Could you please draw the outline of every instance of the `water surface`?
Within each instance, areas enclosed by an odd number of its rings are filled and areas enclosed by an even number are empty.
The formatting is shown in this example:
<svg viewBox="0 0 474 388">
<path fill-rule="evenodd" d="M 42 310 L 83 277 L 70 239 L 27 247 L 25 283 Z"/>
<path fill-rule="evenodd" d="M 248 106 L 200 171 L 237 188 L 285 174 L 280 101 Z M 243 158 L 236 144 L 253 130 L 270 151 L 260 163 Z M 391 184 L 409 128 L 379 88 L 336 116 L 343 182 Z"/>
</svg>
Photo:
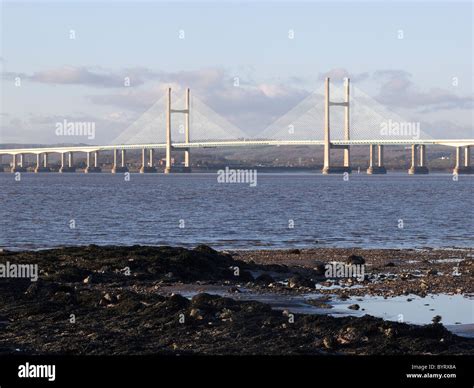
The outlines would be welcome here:
<svg viewBox="0 0 474 388">
<path fill-rule="evenodd" d="M 409 176 L 405 174 L 389 174 L 385 176 L 372 176 L 353 174 L 347 182 L 340 176 L 323 176 L 319 174 L 258 174 L 257 187 L 251 187 L 247 184 L 217 183 L 217 174 L 131 174 L 131 181 L 125 181 L 123 174 L 39 174 L 23 173 L 19 182 L 15 181 L 13 174 L 3 173 L 0 177 L 0 217 L 2 224 L 0 231 L 0 247 L 25 249 L 68 245 L 101 244 L 136 244 L 193 246 L 199 243 L 206 243 L 218 248 L 246 249 L 265 248 L 314 247 L 414 248 L 429 247 L 473 247 L 474 224 L 472 219 L 474 178 L 462 175 L 456 183 L 449 174 L 431 174 L 427 176 Z"/>
</svg>

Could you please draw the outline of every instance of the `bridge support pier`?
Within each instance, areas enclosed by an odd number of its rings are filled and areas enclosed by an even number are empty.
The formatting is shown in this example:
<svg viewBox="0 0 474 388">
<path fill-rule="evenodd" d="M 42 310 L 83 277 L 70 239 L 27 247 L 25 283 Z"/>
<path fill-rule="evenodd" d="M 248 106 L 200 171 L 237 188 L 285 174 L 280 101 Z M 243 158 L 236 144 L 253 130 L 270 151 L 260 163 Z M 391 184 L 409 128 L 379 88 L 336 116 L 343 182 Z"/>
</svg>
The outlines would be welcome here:
<svg viewBox="0 0 474 388">
<path fill-rule="evenodd" d="M 43 153 L 43 166 L 41 166 L 41 154 L 37 154 L 37 162 L 36 167 L 34 171 L 35 173 L 44 172 L 51 172 L 51 170 L 48 166 L 48 153 Z"/>
<path fill-rule="evenodd" d="M 121 158 L 120 167 L 118 164 L 118 158 L 117 154 L 118 152 L 117 148 L 114 148 L 113 152 L 114 158 L 114 163 L 110 172 L 113 174 L 116 174 L 122 172 L 128 172 L 128 168 L 126 164 L 125 163 L 125 150 L 120 150 Z"/>
<path fill-rule="evenodd" d="M 330 100 L 330 78 L 326 78 L 325 83 L 325 123 L 324 130 L 325 134 L 324 145 L 324 163 L 322 171 L 322 174 L 330 174 L 351 173 L 352 170 L 350 166 L 350 146 L 346 145 L 336 146 L 331 143 L 330 128 L 330 105 L 345 106 L 345 124 L 344 126 L 345 140 L 349 140 L 350 137 L 349 132 L 349 86 L 350 82 L 348 78 L 345 81 L 345 102 L 340 103 L 332 102 Z M 331 165 L 331 158 L 330 153 L 331 149 L 344 149 L 344 161 L 343 166 L 335 166 Z"/>
<path fill-rule="evenodd" d="M 377 160 L 377 164 L 374 163 L 375 159 L 374 154 L 374 146 L 372 143 L 369 147 L 369 166 L 367 170 L 367 174 L 371 175 L 382 174 L 386 174 L 387 172 L 385 166 L 384 168 L 383 155 L 383 145 L 377 145 L 378 156 Z"/>
<path fill-rule="evenodd" d="M 149 149 L 149 161 L 147 165 L 146 162 L 146 150 L 144 147 L 142 150 L 142 164 L 139 172 L 142 173 L 156 173 L 157 171 L 155 167 L 154 168 L 153 157 L 154 151 L 153 149 Z"/>
<path fill-rule="evenodd" d="M 19 168 L 21 172 L 26 172 L 26 156 L 23 154 L 19 154 L 20 159 L 19 160 Z"/>
<path fill-rule="evenodd" d="M 408 171 L 409 175 L 420 174 L 427 174 L 430 172 L 429 171 L 425 164 L 425 145 L 414 145 L 416 144 L 412 145 L 411 155 L 412 155 L 411 161 L 411 165 Z M 418 161 L 417 154 L 417 150 L 419 150 L 419 163 Z"/>
<path fill-rule="evenodd" d="M 76 171 L 75 167 L 73 167 L 73 154 L 70 150 L 68 153 L 68 158 L 67 165 L 66 167 L 65 160 L 65 153 L 62 153 L 61 156 L 61 166 L 59 170 L 59 173 L 71 173 Z"/>
<path fill-rule="evenodd" d="M 17 162 L 17 154 L 12 154 L 11 171 L 12 173 L 16 172 Z"/>
<path fill-rule="evenodd" d="M 111 173 L 115 174 L 116 173 L 124 173 L 129 171 L 127 166 L 126 165 L 125 160 L 126 154 L 126 150 L 124 149 L 121 150 L 121 162 L 120 167 L 118 164 L 117 149 L 113 149 L 113 155 L 114 159 L 113 166 L 111 172 Z"/>
<path fill-rule="evenodd" d="M 17 155 L 13 153 L 12 158 L 11 171 L 12 173 L 19 172 L 26 172 L 26 168 L 25 166 L 24 159 L 25 159 L 23 154 L 18 154 L 19 158 L 18 164 L 17 161 Z"/>
<path fill-rule="evenodd" d="M 470 146 L 465 146 L 464 149 L 464 163 L 462 163 L 462 148 L 464 148 L 459 146 L 457 147 L 456 148 L 456 164 L 453 171 L 453 174 L 473 174 L 474 172 L 470 162 Z"/>
<path fill-rule="evenodd" d="M 94 159 L 94 166 L 91 166 L 91 162 L 90 157 L 91 152 L 87 152 L 87 159 L 86 164 L 87 162 L 86 168 L 84 171 L 84 173 L 99 173 L 101 172 L 101 168 L 98 165 L 98 159 L 99 155 L 98 151 L 94 151 L 93 153 Z"/>
</svg>

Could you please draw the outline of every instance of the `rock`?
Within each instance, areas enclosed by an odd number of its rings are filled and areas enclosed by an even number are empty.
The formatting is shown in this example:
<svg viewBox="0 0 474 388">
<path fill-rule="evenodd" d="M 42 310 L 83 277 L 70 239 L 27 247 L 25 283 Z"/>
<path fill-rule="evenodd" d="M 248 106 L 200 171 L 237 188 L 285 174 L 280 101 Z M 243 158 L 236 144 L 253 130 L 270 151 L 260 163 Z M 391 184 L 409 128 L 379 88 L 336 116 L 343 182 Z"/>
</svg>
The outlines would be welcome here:
<svg viewBox="0 0 474 388">
<path fill-rule="evenodd" d="M 288 250 L 288 253 L 291 254 L 298 254 L 298 255 L 302 252 L 298 249 L 292 249 Z"/>
<path fill-rule="evenodd" d="M 94 276 L 90 275 L 86 277 L 83 281 L 84 284 L 89 284 L 93 283 L 93 277 Z"/>
<path fill-rule="evenodd" d="M 389 262 L 385 264 L 385 267 L 393 267 L 396 265 L 392 262 Z"/>
<path fill-rule="evenodd" d="M 99 304 L 101 306 L 107 306 L 111 304 L 112 304 L 110 300 L 106 299 L 105 296 L 100 299 Z"/>
<path fill-rule="evenodd" d="M 427 271 L 427 275 L 437 275 L 438 273 L 439 272 L 435 269 L 431 269 Z"/>
<path fill-rule="evenodd" d="M 192 305 L 201 306 L 207 305 L 211 303 L 219 298 L 217 295 L 213 295 L 206 293 L 200 293 L 192 297 L 191 301 Z"/>
<path fill-rule="evenodd" d="M 197 308 L 203 311 L 210 312 L 217 310 L 221 310 L 225 308 L 231 309 L 235 306 L 237 302 L 231 298 L 221 297 L 217 295 L 213 295 L 205 293 L 201 293 L 194 296 L 191 300 L 191 305 L 193 308 Z M 249 303 L 247 306 L 251 305 Z"/>
<path fill-rule="evenodd" d="M 202 320 L 203 318 L 203 314 L 201 310 L 196 308 L 192 308 L 189 315 L 193 318 L 197 320 Z"/>
<path fill-rule="evenodd" d="M 346 263 L 351 264 L 355 264 L 360 265 L 365 264 L 365 259 L 361 256 L 355 255 L 351 255 L 346 259 Z"/>
<path fill-rule="evenodd" d="M 217 316 L 224 321 L 231 320 L 232 318 L 233 313 L 232 310 L 225 308 L 220 312 L 221 313 Z"/>
<path fill-rule="evenodd" d="M 397 334 L 397 332 L 394 328 L 390 327 L 389 328 L 383 329 L 383 333 L 386 337 L 390 338 L 394 338 Z"/>
<path fill-rule="evenodd" d="M 112 301 L 112 296 L 108 293 L 107 292 L 104 296 L 104 299 L 110 301 Z"/>
<path fill-rule="evenodd" d="M 354 327 L 347 327 L 339 332 L 338 336 L 337 336 L 336 340 L 338 343 L 343 345 L 352 343 L 360 341 L 359 340 L 359 335 L 357 331 Z"/>
<path fill-rule="evenodd" d="M 186 298 L 178 294 L 172 294 L 169 299 L 169 303 L 179 308 L 186 308 L 190 303 L 190 301 Z"/>
<path fill-rule="evenodd" d="M 118 302 L 118 298 L 114 295 L 109 294 L 111 293 L 106 293 L 101 300 L 103 306 L 103 304 L 107 305 L 110 304 L 114 304 Z"/>
<path fill-rule="evenodd" d="M 89 275 L 90 275 L 91 271 L 85 269 L 73 267 L 64 267 L 48 276 L 51 280 L 65 282 L 80 282 L 84 279 Z M 46 274 L 43 275 L 47 276 Z"/>
<path fill-rule="evenodd" d="M 298 288 L 302 287 L 307 288 L 314 288 L 315 286 L 314 282 L 311 280 L 307 278 L 305 278 L 299 275 L 297 275 L 288 279 L 288 287 L 293 288 Z"/>
<path fill-rule="evenodd" d="M 332 349 L 334 346 L 334 339 L 331 337 L 327 336 L 325 337 L 324 337 L 322 342 L 324 347 L 327 349 Z"/>
<path fill-rule="evenodd" d="M 193 250 L 195 251 L 204 253 L 209 254 L 218 254 L 218 251 L 217 251 L 210 247 L 204 244 L 200 244 Z"/>
<path fill-rule="evenodd" d="M 274 278 L 270 275 L 266 273 L 264 273 L 260 275 L 254 280 L 258 283 L 263 283 L 268 284 L 273 283 L 275 282 Z"/>
<path fill-rule="evenodd" d="M 324 262 L 316 261 L 313 265 L 313 269 L 317 275 L 325 275 L 326 269 L 326 265 Z"/>
<path fill-rule="evenodd" d="M 347 307 L 350 309 L 355 310 L 359 310 L 360 308 L 361 307 L 357 304 L 354 304 Z"/>
<path fill-rule="evenodd" d="M 228 293 L 241 293 L 242 291 L 237 287 L 232 287 L 228 289 Z"/>
</svg>

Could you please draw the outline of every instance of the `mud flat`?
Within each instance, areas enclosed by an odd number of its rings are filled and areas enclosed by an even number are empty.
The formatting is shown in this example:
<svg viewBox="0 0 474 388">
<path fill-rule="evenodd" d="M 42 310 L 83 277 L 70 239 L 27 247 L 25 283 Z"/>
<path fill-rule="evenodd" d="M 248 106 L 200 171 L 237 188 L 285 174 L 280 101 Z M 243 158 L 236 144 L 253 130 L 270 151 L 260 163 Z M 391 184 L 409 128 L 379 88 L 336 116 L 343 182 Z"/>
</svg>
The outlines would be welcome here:
<svg viewBox="0 0 474 388">
<path fill-rule="evenodd" d="M 385 297 L 388 304 L 393 297 L 427 298 L 434 294 L 468 297 L 472 292 L 473 252 L 469 250 L 446 250 L 442 251 L 317 249 L 311 250 L 218 252 L 204 245 L 193 249 L 142 246 L 114 247 L 86 246 L 36 251 L 0 252 L 0 263 L 38 265 L 38 280 L 9 277 L 0 278 L 0 354 L 271 354 L 474 354 L 474 339 L 456 335 L 442 324 L 444 318 L 433 311 L 433 322 L 423 325 L 392 321 L 364 314 L 357 302 L 344 307 L 348 314 L 334 314 L 339 302 L 369 296 Z M 325 273 L 326 265 L 331 262 L 364 265 L 364 279 L 346 278 L 328 278 Z"/>
</svg>

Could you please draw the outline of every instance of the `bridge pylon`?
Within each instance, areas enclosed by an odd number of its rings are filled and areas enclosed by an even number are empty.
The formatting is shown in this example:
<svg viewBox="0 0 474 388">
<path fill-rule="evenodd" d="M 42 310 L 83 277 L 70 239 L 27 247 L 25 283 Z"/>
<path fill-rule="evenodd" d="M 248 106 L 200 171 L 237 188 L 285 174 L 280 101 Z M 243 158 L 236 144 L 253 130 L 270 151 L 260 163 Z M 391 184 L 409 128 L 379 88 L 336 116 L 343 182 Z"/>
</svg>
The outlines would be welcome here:
<svg viewBox="0 0 474 388">
<path fill-rule="evenodd" d="M 350 145 L 335 145 L 331 143 L 330 126 L 330 106 L 342 106 L 345 108 L 344 123 L 344 140 L 350 140 L 350 103 L 349 98 L 350 94 L 350 79 L 346 78 L 344 82 L 345 86 L 345 102 L 336 102 L 330 101 L 330 79 L 328 76 L 325 81 L 325 106 L 324 139 L 324 163 L 322 173 L 326 174 L 351 172 L 350 159 Z M 331 157 L 330 153 L 331 149 L 343 149 L 344 153 L 344 157 L 343 166 L 335 166 L 331 164 Z"/>
<path fill-rule="evenodd" d="M 171 152 L 173 148 L 172 144 L 171 123 L 171 115 L 174 113 L 178 113 L 185 114 L 185 144 L 190 142 L 190 95 L 190 90 L 188 87 L 185 92 L 185 109 L 171 109 L 171 88 L 167 88 L 166 115 L 166 163 L 164 173 L 168 174 L 174 171 L 179 172 L 190 172 L 190 152 L 189 148 L 185 148 L 185 161 L 184 168 L 175 168 L 171 163 Z"/>
</svg>

